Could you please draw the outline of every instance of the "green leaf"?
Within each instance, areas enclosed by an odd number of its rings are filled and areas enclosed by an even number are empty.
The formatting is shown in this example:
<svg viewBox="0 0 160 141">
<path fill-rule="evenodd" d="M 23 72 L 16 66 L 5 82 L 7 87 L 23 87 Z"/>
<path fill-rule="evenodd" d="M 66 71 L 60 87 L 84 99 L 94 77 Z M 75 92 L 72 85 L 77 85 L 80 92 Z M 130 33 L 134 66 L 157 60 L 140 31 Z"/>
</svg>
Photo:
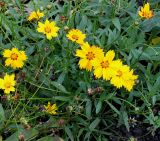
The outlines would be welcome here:
<svg viewBox="0 0 160 141">
<path fill-rule="evenodd" d="M 150 31 L 155 27 L 160 27 L 160 23 L 159 25 L 160 21 L 160 14 L 156 14 L 154 17 L 148 20 L 144 20 L 141 24 L 140 26 L 143 31 L 145 32 L 149 32 Z"/>
<path fill-rule="evenodd" d="M 96 106 L 96 113 L 97 115 L 100 111 L 102 107 L 102 102 L 103 101 L 99 100 L 97 105 Z"/>
<path fill-rule="evenodd" d="M 47 136 L 42 138 L 41 138 L 36 141 L 53 141 L 53 137 Z"/>
<path fill-rule="evenodd" d="M 120 115 L 120 113 L 110 102 L 106 101 L 107 103 L 112 109 L 113 110 L 119 115 Z"/>
<path fill-rule="evenodd" d="M 91 116 L 92 104 L 92 102 L 88 99 L 86 103 L 86 109 L 85 107 L 86 111 L 86 114 L 89 119 Z"/>
<path fill-rule="evenodd" d="M 154 96 L 158 90 L 159 92 L 160 90 L 160 76 L 159 76 L 156 81 L 152 88 L 151 89 L 149 93 L 150 96 Z"/>
<path fill-rule="evenodd" d="M 59 90 L 64 93 L 70 93 L 68 92 L 67 92 L 66 88 L 62 85 L 60 83 L 53 81 L 55 82 L 51 82 L 51 84 Z"/>
<path fill-rule="evenodd" d="M 5 117 L 4 110 L 1 103 L 0 104 L 0 123 L 3 123 L 5 121 Z"/>
<path fill-rule="evenodd" d="M 26 141 L 27 140 L 31 140 L 35 138 L 38 134 L 39 133 L 38 130 L 37 130 L 33 128 L 29 130 L 21 129 L 20 128 L 19 133 L 18 131 L 13 134 L 6 139 L 5 141 L 19 141 L 18 136 L 19 138 L 20 133 L 24 135 Z"/>
<path fill-rule="evenodd" d="M 122 113 L 122 118 L 123 116 L 124 123 L 128 131 L 129 131 L 129 126 L 128 119 L 128 115 L 124 110 Z"/>
<path fill-rule="evenodd" d="M 37 130 L 33 128 L 29 130 L 24 130 L 24 135 L 26 139 L 26 140 L 35 138 L 38 134 L 39 133 L 38 130 Z"/>
<path fill-rule="evenodd" d="M 74 138 L 72 133 L 70 129 L 66 126 L 65 127 L 65 131 L 70 139 L 72 141 L 74 141 Z"/>
<path fill-rule="evenodd" d="M 121 29 L 121 25 L 119 19 L 120 18 L 115 17 L 117 18 L 112 19 L 112 21 L 115 27 L 120 31 Z"/>
<path fill-rule="evenodd" d="M 55 96 L 53 97 L 55 100 L 64 101 L 70 101 L 70 97 L 62 96 Z"/>
<path fill-rule="evenodd" d="M 93 131 L 98 125 L 100 121 L 100 120 L 101 119 L 97 118 L 90 124 L 89 129 L 91 131 Z"/>
<path fill-rule="evenodd" d="M 58 78 L 57 82 L 60 84 L 62 84 L 65 78 L 66 74 L 65 72 L 62 72 Z"/>
</svg>

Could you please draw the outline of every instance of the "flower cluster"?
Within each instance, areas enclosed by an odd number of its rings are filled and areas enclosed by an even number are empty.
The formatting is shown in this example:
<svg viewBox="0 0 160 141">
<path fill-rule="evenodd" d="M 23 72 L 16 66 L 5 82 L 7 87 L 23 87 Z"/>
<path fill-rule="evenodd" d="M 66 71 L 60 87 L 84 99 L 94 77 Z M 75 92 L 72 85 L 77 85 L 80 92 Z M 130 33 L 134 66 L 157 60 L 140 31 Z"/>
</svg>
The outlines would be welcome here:
<svg viewBox="0 0 160 141">
<path fill-rule="evenodd" d="M 44 23 L 43 23 L 39 21 L 38 24 L 37 31 L 44 34 L 48 40 L 52 40 L 51 39 L 58 36 L 59 27 L 56 26 L 56 22 L 54 21 L 49 21 L 47 18 Z M 52 115 L 56 115 L 57 114 L 56 110 L 57 112 L 58 108 L 56 104 L 54 104 L 52 105 L 49 101 L 47 105 L 44 105 L 45 112 L 46 112 Z M 44 16 L 44 13 L 39 12 L 39 9 L 36 13 L 35 11 L 31 12 L 31 13 L 28 18 L 29 21 L 31 21 L 35 19 L 40 20 L 40 18 Z"/>
<path fill-rule="evenodd" d="M 115 53 L 113 50 L 110 50 L 106 53 L 99 47 L 92 45 L 94 46 L 89 45 L 89 43 L 84 41 L 86 36 L 86 35 L 81 32 L 80 30 L 76 29 L 71 29 L 67 35 L 68 39 L 79 44 L 81 47 L 81 48 L 76 50 L 76 56 L 80 58 L 79 63 L 80 70 L 81 69 L 85 69 L 88 71 L 94 70 L 93 71 L 93 72 L 96 78 L 102 78 L 105 80 L 109 80 L 111 84 L 118 88 L 124 87 L 129 91 L 131 91 L 133 87 L 138 76 L 133 74 L 133 70 L 128 66 L 127 65 L 123 65 L 121 59 L 115 60 L 114 61 Z"/>
<path fill-rule="evenodd" d="M 10 49 L 12 50 L 9 49 L 5 49 L 3 53 L 3 57 L 6 58 L 5 62 L 5 66 L 11 66 L 13 69 L 22 68 L 24 64 L 24 61 L 28 60 L 27 59 L 27 57 L 24 51 L 21 51 L 14 47 L 15 48 Z M 5 95 L 6 94 L 10 94 L 8 93 L 13 92 L 15 91 L 15 88 L 14 87 L 16 83 L 15 79 L 15 75 L 13 74 L 10 75 L 6 74 L 3 79 L 1 77 L 0 80 L 0 89 L 4 90 Z"/>
<path fill-rule="evenodd" d="M 40 22 L 38 22 L 38 24 L 37 31 L 46 35 L 47 39 L 50 40 L 53 38 L 58 36 L 57 32 L 59 31 L 59 27 L 56 26 L 56 22 L 55 21 L 51 21 L 51 22 L 46 19 L 46 21 L 44 23 Z M 36 20 L 34 19 L 40 20 L 43 16 L 44 18 L 44 13 L 43 13 L 38 10 L 37 9 L 37 13 L 36 11 L 31 12 L 28 18 L 29 21 Z"/>
</svg>

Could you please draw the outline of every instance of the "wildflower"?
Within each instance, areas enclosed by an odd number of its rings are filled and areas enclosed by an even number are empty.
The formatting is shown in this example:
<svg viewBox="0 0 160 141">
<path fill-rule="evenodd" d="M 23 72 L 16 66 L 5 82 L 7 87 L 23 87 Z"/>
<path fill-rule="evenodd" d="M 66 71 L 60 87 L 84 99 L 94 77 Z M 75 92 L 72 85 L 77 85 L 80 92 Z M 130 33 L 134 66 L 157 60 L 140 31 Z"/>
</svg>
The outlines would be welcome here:
<svg viewBox="0 0 160 141">
<path fill-rule="evenodd" d="M 29 17 L 28 18 L 29 22 L 30 21 L 37 19 L 38 20 L 44 16 L 44 13 L 43 13 L 38 10 L 37 12 L 34 11 L 30 13 Z"/>
<path fill-rule="evenodd" d="M 79 44 L 83 44 L 84 42 L 85 37 L 86 39 L 86 35 L 82 33 L 83 32 L 78 29 L 71 29 L 67 35 L 66 35 L 68 39 Z"/>
<path fill-rule="evenodd" d="M 10 75 L 6 74 L 4 77 L 4 79 L 0 79 L 0 88 L 4 90 L 4 93 L 9 94 L 12 90 L 14 93 L 15 90 L 14 85 L 15 87 L 16 81 L 14 80 L 15 76 L 14 74 Z"/>
<path fill-rule="evenodd" d="M 145 7 L 141 7 L 141 10 L 139 12 L 139 16 L 143 18 L 149 19 L 153 17 L 153 15 L 154 15 L 152 10 L 150 10 L 150 4 L 148 3 L 143 6 Z"/>
<path fill-rule="evenodd" d="M 112 76 L 111 83 L 112 84 L 118 88 L 121 88 L 128 78 L 129 67 L 126 65 L 121 64 L 123 63 L 118 63 L 112 68 L 114 68 L 115 74 L 116 75 Z"/>
<path fill-rule="evenodd" d="M 22 68 L 24 64 L 24 61 L 28 60 L 27 59 L 27 57 L 24 51 L 20 51 L 16 48 L 12 48 L 11 50 L 7 49 L 5 49 L 3 53 L 3 57 L 7 58 L 5 61 L 5 66 L 10 66 L 14 69 L 18 68 Z"/>
<path fill-rule="evenodd" d="M 56 104 L 51 105 L 50 101 L 49 103 L 48 101 L 48 105 L 44 105 L 45 111 L 52 115 L 56 115 L 57 114 L 56 110 L 57 112 L 58 108 Z"/>
<path fill-rule="evenodd" d="M 85 69 L 89 71 L 93 70 L 92 69 L 93 64 L 92 64 L 95 58 L 99 58 L 103 56 L 103 51 L 102 49 L 95 46 L 90 46 L 87 42 L 85 43 L 81 46 L 81 49 L 77 49 L 76 52 L 76 56 L 80 57 L 79 65 L 80 69 Z"/>
<path fill-rule="evenodd" d="M 100 57 L 102 58 L 96 58 L 93 62 L 94 70 L 94 74 L 96 78 L 104 77 L 102 78 L 109 81 L 112 76 L 114 72 L 113 67 L 112 69 L 112 65 L 113 63 L 117 64 L 117 61 L 113 61 L 113 60 L 115 56 L 115 52 L 112 50 L 111 50 L 107 52 L 105 56 L 104 54 Z"/>
<path fill-rule="evenodd" d="M 135 79 L 136 80 L 138 76 L 137 75 L 133 75 L 133 70 L 130 70 L 129 66 L 125 65 L 121 64 L 123 63 L 119 63 L 115 65 L 114 68 L 115 74 L 116 75 L 112 76 L 111 80 L 111 84 L 112 84 L 118 88 L 121 88 L 123 86 L 129 91 L 131 91 L 135 83 Z"/>
<path fill-rule="evenodd" d="M 58 36 L 57 32 L 59 31 L 59 27 L 57 27 L 55 22 L 54 21 L 50 22 L 47 20 L 46 20 L 44 24 L 40 22 L 38 22 L 38 26 L 37 31 L 45 34 L 47 38 L 47 39 L 51 40 L 52 38 L 53 37 L 57 37 Z"/>
<path fill-rule="evenodd" d="M 130 71 L 126 74 L 128 74 L 128 78 L 124 81 L 127 81 L 122 85 L 129 91 L 131 91 L 132 90 L 134 85 L 135 85 L 136 79 L 137 81 L 138 76 L 133 74 L 133 70 Z"/>
</svg>

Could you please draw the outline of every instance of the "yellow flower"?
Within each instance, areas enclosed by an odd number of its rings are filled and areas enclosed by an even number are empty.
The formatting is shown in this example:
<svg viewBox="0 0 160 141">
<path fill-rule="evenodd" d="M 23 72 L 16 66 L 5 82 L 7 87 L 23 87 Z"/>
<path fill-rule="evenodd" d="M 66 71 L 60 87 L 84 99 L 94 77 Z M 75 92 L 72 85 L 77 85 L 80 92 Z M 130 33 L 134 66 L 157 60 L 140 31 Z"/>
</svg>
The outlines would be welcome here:
<svg viewBox="0 0 160 141">
<path fill-rule="evenodd" d="M 115 56 L 115 52 L 112 50 L 111 50 L 107 52 L 105 56 L 104 54 L 100 57 L 102 58 L 97 58 L 93 61 L 94 73 L 95 77 L 97 78 L 104 77 L 102 78 L 106 80 L 110 80 L 110 79 L 112 76 L 114 72 L 113 68 L 112 67 L 113 62 L 115 64 L 120 63 L 116 61 L 113 61 L 113 60 Z"/>
<path fill-rule="evenodd" d="M 12 90 L 14 93 L 15 89 L 14 87 L 16 83 L 14 79 L 15 77 L 15 75 L 14 74 L 10 75 L 6 74 L 4 77 L 4 79 L 0 79 L 0 88 L 4 90 L 4 93 L 9 94 Z"/>
<path fill-rule="evenodd" d="M 81 49 L 77 49 L 76 52 L 76 56 L 79 57 L 80 57 L 79 65 L 80 69 L 85 69 L 89 71 L 93 70 L 92 69 L 93 64 L 92 66 L 92 64 L 95 58 L 99 58 L 103 56 L 103 54 L 104 54 L 102 49 L 98 47 L 94 46 L 90 46 L 87 42 L 85 43 L 82 45 L 81 44 Z"/>
<path fill-rule="evenodd" d="M 130 70 L 130 67 L 126 65 L 123 65 L 122 63 L 118 63 L 113 66 L 115 72 L 114 74 L 116 75 L 112 76 L 111 80 L 111 84 L 112 84 L 118 88 L 121 88 L 122 86 L 124 87 L 129 91 L 131 91 L 133 87 L 135 84 L 135 82 L 138 77 L 138 76 L 133 74 L 133 70 Z"/>
<path fill-rule="evenodd" d="M 28 18 L 29 21 L 35 20 L 35 19 L 39 20 L 40 18 L 44 16 L 44 13 L 43 13 L 38 10 L 37 12 L 34 11 L 30 13 L 29 17 Z"/>
<path fill-rule="evenodd" d="M 129 73 L 128 71 L 128 78 L 124 84 L 123 84 L 125 88 L 129 91 L 131 91 L 133 89 L 133 85 L 134 86 L 136 81 L 138 77 L 138 75 L 134 75 L 133 72 L 133 71 L 132 69 Z"/>
<path fill-rule="evenodd" d="M 50 101 L 49 103 L 48 101 L 48 105 L 44 105 L 45 111 L 52 115 L 56 115 L 57 114 L 56 110 L 57 112 L 58 108 L 56 104 L 51 105 Z"/>
<path fill-rule="evenodd" d="M 51 40 L 52 38 L 53 37 L 57 37 L 58 36 L 57 32 L 59 31 L 59 27 L 57 27 L 55 22 L 54 21 L 50 22 L 47 20 L 46 20 L 44 24 L 40 22 L 38 22 L 38 26 L 37 31 L 45 34 L 47 38 L 47 39 Z"/>
<path fill-rule="evenodd" d="M 141 7 L 141 10 L 139 12 L 139 16 L 143 18 L 149 19 L 153 17 L 153 15 L 154 15 L 152 10 L 150 10 L 150 4 L 148 3 L 143 6 L 145 7 Z"/>
<path fill-rule="evenodd" d="M 72 31 L 71 29 L 67 35 L 66 35 L 68 39 L 81 45 L 84 43 L 84 39 L 86 38 L 86 35 L 82 33 L 83 32 L 78 29 L 72 29 Z"/>
<path fill-rule="evenodd" d="M 14 69 L 18 68 L 22 68 L 24 64 L 24 61 L 28 60 L 27 59 L 27 57 L 24 51 L 20 51 L 16 48 L 12 48 L 11 50 L 7 49 L 5 49 L 3 53 L 3 57 L 7 58 L 5 61 L 5 66 L 10 66 Z"/>
<path fill-rule="evenodd" d="M 110 83 L 111 81 L 111 85 L 112 83 L 115 87 L 120 88 L 125 84 L 126 80 L 128 80 L 129 74 L 128 75 L 129 69 L 130 68 L 126 65 L 121 64 L 123 63 L 118 63 L 113 66 L 115 73 L 114 74 L 116 75 L 112 76 Z"/>
</svg>

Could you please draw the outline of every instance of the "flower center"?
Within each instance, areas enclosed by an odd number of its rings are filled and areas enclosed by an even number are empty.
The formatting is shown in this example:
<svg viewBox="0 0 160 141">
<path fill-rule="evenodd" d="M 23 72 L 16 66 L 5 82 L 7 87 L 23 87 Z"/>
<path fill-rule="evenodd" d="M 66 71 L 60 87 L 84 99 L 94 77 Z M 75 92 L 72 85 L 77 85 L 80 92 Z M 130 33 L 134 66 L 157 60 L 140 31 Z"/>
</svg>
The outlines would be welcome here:
<svg viewBox="0 0 160 141">
<path fill-rule="evenodd" d="M 12 53 L 11 56 L 12 61 L 13 60 L 17 60 L 18 59 L 18 55 L 16 53 Z"/>
<path fill-rule="evenodd" d="M 102 61 L 101 63 L 101 67 L 106 69 L 107 68 L 109 67 L 109 62 L 107 61 Z"/>
<path fill-rule="evenodd" d="M 95 54 L 93 52 L 89 52 L 86 54 L 86 58 L 89 60 L 91 60 L 95 58 Z"/>
<path fill-rule="evenodd" d="M 4 84 L 5 88 L 7 88 L 7 89 L 11 87 L 11 83 L 9 82 L 8 82 Z"/>
<path fill-rule="evenodd" d="M 123 73 L 121 73 L 123 72 L 119 70 L 118 69 L 117 74 L 116 76 L 121 77 Z"/>
<path fill-rule="evenodd" d="M 72 38 L 76 40 L 78 40 L 79 37 L 76 35 L 72 35 Z"/>
<path fill-rule="evenodd" d="M 51 33 L 51 28 L 48 26 L 46 26 L 44 30 L 45 30 L 46 33 Z"/>
</svg>

